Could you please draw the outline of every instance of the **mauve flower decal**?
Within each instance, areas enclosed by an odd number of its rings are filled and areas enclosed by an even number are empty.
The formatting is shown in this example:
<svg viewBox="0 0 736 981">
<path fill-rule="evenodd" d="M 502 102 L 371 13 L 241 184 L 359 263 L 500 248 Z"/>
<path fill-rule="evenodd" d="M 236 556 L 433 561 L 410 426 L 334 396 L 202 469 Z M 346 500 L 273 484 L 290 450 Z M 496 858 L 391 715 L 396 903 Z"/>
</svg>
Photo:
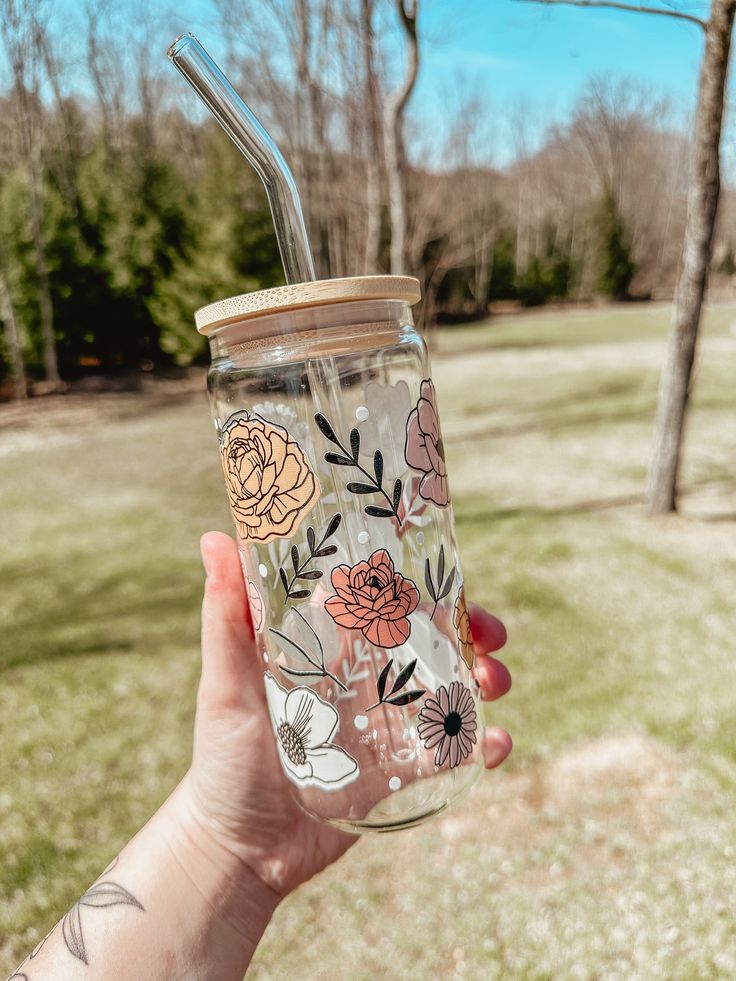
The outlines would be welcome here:
<svg viewBox="0 0 736 981">
<path fill-rule="evenodd" d="M 320 487 L 303 451 L 286 430 L 256 417 L 247 417 L 237 414 L 228 420 L 221 433 L 221 458 L 229 500 L 239 535 L 242 539 L 267 543 L 276 538 L 290 537 L 320 497 Z"/>
<path fill-rule="evenodd" d="M 431 380 L 426 379 L 421 382 L 420 397 L 417 404 L 408 417 L 406 428 L 405 459 L 409 466 L 424 474 L 419 485 L 419 493 L 421 497 L 443 507 L 447 506 L 450 500 L 446 466 L 437 410 L 435 389 Z"/>
<path fill-rule="evenodd" d="M 326 600 L 325 609 L 339 626 L 360 630 L 368 641 L 378 647 L 391 648 L 401 645 L 408 639 L 411 628 L 408 617 L 417 607 L 419 600 L 419 592 L 414 582 L 395 572 L 393 561 L 386 549 L 378 549 L 367 559 L 352 566 L 340 565 L 333 569 L 331 576 L 332 585 L 337 594 Z"/>
<path fill-rule="evenodd" d="M 327 790 L 336 790 L 348 784 L 358 777 L 359 769 L 356 760 L 343 750 L 329 742 L 338 727 L 339 716 L 334 707 L 323 700 L 309 688 L 301 686 L 288 690 L 279 685 L 273 676 L 267 673 L 264 677 L 268 707 L 275 732 L 279 756 L 286 775 L 292 782 L 303 787 L 315 786 Z"/>
<path fill-rule="evenodd" d="M 260 632 L 264 624 L 264 604 L 260 593 L 254 582 L 248 578 L 246 585 L 252 625 L 256 633 Z"/>
<path fill-rule="evenodd" d="M 473 668 L 475 658 L 470 620 L 466 604 L 464 586 L 460 586 L 453 613 L 453 623 L 457 632 L 459 651 L 465 663 L 469 669 Z"/>
<path fill-rule="evenodd" d="M 477 720 L 474 700 L 469 688 L 454 680 L 448 687 L 442 686 L 436 691 L 434 698 L 427 698 L 419 715 L 417 730 L 422 741 L 427 750 L 437 746 L 434 763 L 438 767 L 449 761 L 450 768 L 454 768 L 471 755 L 476 740 Z"/>
<path fill-rule="evenodd" d="M 263 599 L 256 585 L 248 576 L 247 561 L 245 550 L 241 548 L 239 552 L 240 559 L 250 612 L 251 622 L 256 633 L 260 632 L 264 624 L 265 616 L 265 612 Z"/>
</svg>

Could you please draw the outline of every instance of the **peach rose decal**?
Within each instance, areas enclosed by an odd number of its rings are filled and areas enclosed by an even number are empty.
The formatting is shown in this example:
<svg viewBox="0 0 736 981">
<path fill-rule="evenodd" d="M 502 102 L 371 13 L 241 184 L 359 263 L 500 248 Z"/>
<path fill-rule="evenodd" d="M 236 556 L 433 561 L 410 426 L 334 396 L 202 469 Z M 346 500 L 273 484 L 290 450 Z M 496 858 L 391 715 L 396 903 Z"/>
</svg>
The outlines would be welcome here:
<svg viewBox="0 0 736 981">
<path fill-rule="evenodd" d="M 450 499 L 443 445 L 441 437 L 434 385 L 430 379 L 426 379 L 421 382 L 420 397 L 417 404 L 408 417 L 406 428 L 405 457 L 407 463 L 411 468 L 424 474 L 419 485 L 419 493 L 421 497 L 441 507 L 448 506 Z"/>
<path fill-rule="evenodd" d="M 458 638 L 458 649 L 463 660 L 469 669 L 473 668 L 475 658 L 470 620 L 466 604 L 464 586 L 460 586 L 453 613 L 453 622 Z"/>
<path fill-rule="evenodd" d="M 331 576 L 332 585 L 337 594 L 325 600 L 325 609 L 339 626 L 360 630 L 368 641 L 378 647 L 391 648 L 401 645 L 409 638 L 411 628 L 408 617 L 417 607 L 419 600 L 419 592 L 414 582 L 395 572 L 393 561 L 386 549 L 378 549 L 367 559 L 351 567 L 343 564 L 333 569 Z"/>
<path fill-rule="evenodd" d="M 229 500 L 240 539 L 267 543 L 277 538 L 286 538 L 292 535 L 320 497 L 320 486 L 303 451 L 286 430 L 254 416 L 236 414 L 227 421 L 221 433 L 221 458 Z"/>
</svg>

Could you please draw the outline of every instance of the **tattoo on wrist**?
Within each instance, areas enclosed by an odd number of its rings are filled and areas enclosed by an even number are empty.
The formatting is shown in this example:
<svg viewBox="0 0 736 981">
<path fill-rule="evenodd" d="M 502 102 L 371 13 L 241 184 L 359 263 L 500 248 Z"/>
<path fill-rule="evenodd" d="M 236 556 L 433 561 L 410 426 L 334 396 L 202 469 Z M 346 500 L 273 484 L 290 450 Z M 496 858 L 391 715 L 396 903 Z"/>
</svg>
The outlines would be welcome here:
<svg viewBox="0 0 736 981">
<path fill-rule="evenodd" d="M 63 939 L 68 950 L 75 958 L 87 965 L 89 961 L 82 928 L 81 908 L 102 908 L 120 905 L 132 906 L 144 912 L 144 907 L 127 889 L 115 882 L 103 878 L 117 866 L 117 856 L 95 883 L 80 898 L 63 917 L 61 923 Z M 15 973 L 7 981 L 30 981 L 29 976 L 20 970 L 28 960 L 34 959 L 56 928 L 55 926 L 40 942 Z"/>
</svg>

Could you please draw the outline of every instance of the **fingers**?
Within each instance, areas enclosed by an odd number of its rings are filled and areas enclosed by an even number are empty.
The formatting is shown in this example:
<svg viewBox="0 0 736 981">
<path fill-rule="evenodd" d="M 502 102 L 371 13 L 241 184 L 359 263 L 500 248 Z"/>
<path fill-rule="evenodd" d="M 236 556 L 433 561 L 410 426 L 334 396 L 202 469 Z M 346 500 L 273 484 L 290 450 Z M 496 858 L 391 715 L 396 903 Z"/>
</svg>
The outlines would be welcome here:
<svg viewBox="0 0 736 981">
<path fill-rule="evenodd" d="M 483 755 L 486 769 L 492 769 L 500 765 L 508 756 L 512 749 L 512 741 L 510 735 L 503 729 L 496 727 L 486 727 L 483 738 Z"/>
<path fill-rule="evenodd" d="M 507 636 L 505 627 L 500 620 L 476 604 L 471 604 L 469 611 L 473 644 L 476 654 L 483 655 L 500 650 L 506 642 Z"/>
<path fill-rule="evenodd" d="M 498 699 L 507 693 L 511 687 L 511 675 L 505 665 L 498 660 L 487 655 L 502 648 L 506 642 L 507 636 L 505 627 L 500 620 L 477 605 L 472 604 L 469 611 L 474 648 L 476 655 L 476 664 L 473 673 L 481 689 L 482 698 L 487 701 Z"/>
<path fill-rule="evenodd" d="M 481 656 L 476 659 L 476 663 L 473 672 L 474 676 L 480 687 L 483 700 L 488 701 L 496 700 L 506 694 L 512 686 L 512 680 L 509 670 L 501 661 L 489 656 Z"/>
<path fill-rule="evenodd" d="M 228 707 L 242 704 L 245 692 L 254 685 L 258 671 L 258 662 L 247 598 L 236 545 L 230 537 L 218 532 L 209 532 L 202 537 L 200 544 L 202 558 L 206 573 L 202 611 L 202 676 L 200 686 L 200 701 L 204 700 L 209 707 Z"/>
</svg>

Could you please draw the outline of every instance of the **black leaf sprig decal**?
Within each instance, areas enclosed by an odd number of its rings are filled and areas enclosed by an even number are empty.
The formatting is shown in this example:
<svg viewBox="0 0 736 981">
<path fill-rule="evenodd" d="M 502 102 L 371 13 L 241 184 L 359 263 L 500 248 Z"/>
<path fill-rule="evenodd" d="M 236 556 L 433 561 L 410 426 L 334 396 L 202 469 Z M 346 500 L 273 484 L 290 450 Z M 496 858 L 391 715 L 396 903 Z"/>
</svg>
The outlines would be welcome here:
<svg viewBox="0 0 736 981">
<path fill-rule="evenodd" d="M 88 965 L 88 957 L 82 929 L 81 911 L 82 907 L 92 907 L 99 908 L 120 905 L 130 905 L 144 911 L 142 904 L 123 887 L 111 881 L 102 881 L 95 884 L 79 899 L 65 915 L 62 921 L 62 932 L 64 941 L 69 952 L 77 959 Z"/>
<path fill-rule="evenodd" d="M 336 466 L 355 467 L 363 476 L 365 481 L 352 481 L 347 483 L 347 490 L 356 495 L 379 494 L 387 501 L 388 507 L 384 507 L 370 504 L 365 506 L 364 512 L 372 517 L 395 518 L 400 526 L 402 522 L 398 512 L 402 491 L 402 481 L 398 478 L 394 480 L 390 495 L 383 487 L 384 469 L 383 455 L 379 449 L 375 451 L 373 459 L 373 474 L 359 463 L 360 443 L 360 433 L 356 427 L 351 430 L 349 439 L 350 449 L 346 448 L 336 434 L 332 426 L 323 414 L 317 413 L 314 417 L 318 427 L 327 440 L 338 446 L 341 452 L 327 452 L 324 457 L 325 461 Z"/>
<path fill-rule="evenodd" d="M 346 686 L 326 668 L 325 663 L 324 651 L 320 640 L 312 626 L 297 608 L 293 608 L 293 613 L 300 618 L 307 628 L 316 646 L 316 651 L 309 652 L 294 640 L 275 628 L 269 628 L 270 632 L 279 638 L 283 645 L 304 658 L 312 667 L 305 669 L 298 669 L 279 665 L 281 671 L 289 676 L 306 678 L 325 677 L 329 678 L 337 684 L 343 691 L 347 691 Z"/>
<path fill-rule="evenodd" d="M 425 690 L 416 689 L 404 692 L 400 691 L 411 679 L 417 663 L 416 658 L 410 662 L 399 672 L 389 693 L 385 694 L 388 677 L 393 663 L 393 659 L 389 659 L 377 679 L 376 686 L 378 700 L 364 711 L 368 712 L 384 703 L 399 706 L 404 706 L 416 700 L 425 694 Z"/>
<path fill-rule="evenodd" d="M 438 559 L 436 586 L 433 580 L 429 557 L 426 558 L 425 565 L 425 583 L 428 591 L 434 602 L 434 606 L 430 618 L 431 621 L 435 614 L 439 602 L 449 594 L 453 585 L 456 573 L 456 566 L 453 566 L 446 578 L 444 578 L 445 568 L 445 564 L 444 545 L 441 544 Z"/>
<path fill-rule="evenodd" d="M 311 589 L 299 585 L 300 581 L 314 582 L 324 576 L 321 570 L 307 568 L 313 560 L 333 555 L 339 550 L 335 544 L 326 545 L 327 540 L 335 534 L 341 524 L 342 516 L 339 512 L 332 517 L 322 538 L 317 543 L 315 530 L 310 526 L 307 530 L 308 555 L 302 560 L 298 548 L 295 544 L 291 546 L 290 555 L 293 572 L 290 578 L 283 566 L 279 568 L 279 574 L 285 593 L 285 603 L 289 604 L 289 600 L 302 599 L 311 595 Z"/>
</svg>

